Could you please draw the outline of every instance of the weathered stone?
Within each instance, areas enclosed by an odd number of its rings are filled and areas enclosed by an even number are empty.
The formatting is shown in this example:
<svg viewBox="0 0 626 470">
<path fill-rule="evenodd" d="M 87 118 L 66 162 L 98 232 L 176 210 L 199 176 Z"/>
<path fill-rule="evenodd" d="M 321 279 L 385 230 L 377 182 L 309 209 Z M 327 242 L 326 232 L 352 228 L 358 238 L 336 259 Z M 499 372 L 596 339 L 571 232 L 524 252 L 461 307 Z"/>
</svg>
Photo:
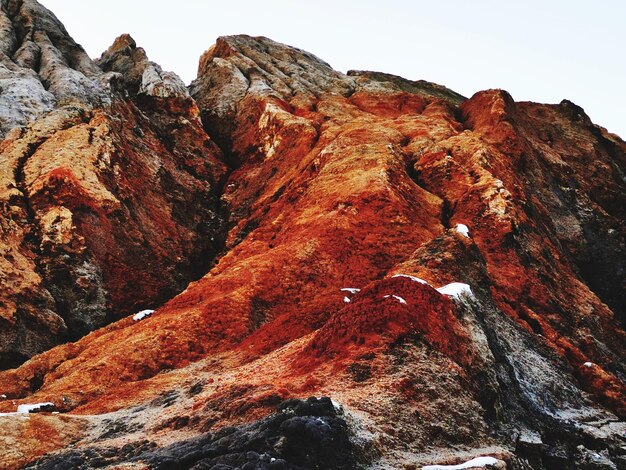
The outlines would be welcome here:
<svg viewBox="0 0 626 470">
<path fill-rule="evenodd" d="M 3 253 L 0 263 L 0 368 L 12 367 L 60 342 L 77 338 L 120 317 L 148 307 L 157 307 L 205 272 L 221 245 L 223 232 L 218 195 L 226 170 L 219 150 L 201 127 L 197 108 L 179 77 L 151 63 L 130 37 L 121 37 L 107 53 L 107 68 L 101 70 L 70 37 L 54 15 L 33 0 L 3 2 L 0 14 L 4 53 L 0 70 L 0 117 L 7 135 L 0 145 L 0 235 Z M 136 51 L 134 62 L 118 44 L 126 40 Z"/>
<path fill-rule="evenodd" d="M 70 451 L 42 459 L 27 467 L 42 470 L 53 470 L 100 467 L 126 462 L 144 463 L 151 468 L 165 469 L 192 468 L 197 470 L 223 468 L 262 469 L 297 469 L 320 468 L 348 469 L 357 468 L 349 438 L 347 424 L 337 413 L 329 399 L 310 398 L 306 402 L 299 400 L 291 400 L 282 404 L 276 413 L 254 423 L 222 429 L 215 433 L 180 442 L 170 446 L 158 447 L 151 443 L 141 442 L 114 449 L 93 447 L 85 450 Z"/>
<path fill-rule="evenodd" d="M 414 468 L 433 463 L 457 464 L 487 454 L 515 468 L 611 468 L 623 462 L 625 404 L 623 307 L 626 248 L 626 143 L 593 124 L 580 108 L 566 100 L 557 106 L 516 102 L 503 90 L 487 90 L 467 99 L 441 86 L 375 72 L 340 73 L 309 53 L 263 38 L 233 36 L 221 38 L 200 58 L 199 75 L 186 93 L 179 80 L 152 63 L 129 36 L 123 36 L 96 62 L 100 75 L 84 64 L 75 70 L 101 84 L 112 101 L 104 106 L 85 100 L 48 111 L 23 128 L 10 131 L 2 145 L 0 174 L 5 250 L 1 317 L 10 325 L 0 332 L 42 346 L 41 332 L 87 331 L 114 317 L 157 304 L 140 304 L 144 298 L 172 299 L 139 320 L 125 318 L 37 356 L 15 370 L 0 372 L 1 411 L 13 411 L 18 404 L 51 401 L 62 413 L 87 415 L 74 450 L 56 441 L 58 452 L 37 465 L 128 465 L 173 468 L 315 468 L 311 459 L 393 468 Z M 88 82 L 69 72 L 70 95 L 80 97 Z M 462 282 L 471 290 L 452 298 L 436 288 Z M 335 400 L 289 401 L 268 417 L 280 401 L 309 395 L 330 396 Z M 32 46 L 24 47 L 21 63 L 32 63 Z M 42 452 L 35 449 L 19 462 L 34 461 Z M 33 319 L 46 327 L 20 327 Z"/>
</svg>

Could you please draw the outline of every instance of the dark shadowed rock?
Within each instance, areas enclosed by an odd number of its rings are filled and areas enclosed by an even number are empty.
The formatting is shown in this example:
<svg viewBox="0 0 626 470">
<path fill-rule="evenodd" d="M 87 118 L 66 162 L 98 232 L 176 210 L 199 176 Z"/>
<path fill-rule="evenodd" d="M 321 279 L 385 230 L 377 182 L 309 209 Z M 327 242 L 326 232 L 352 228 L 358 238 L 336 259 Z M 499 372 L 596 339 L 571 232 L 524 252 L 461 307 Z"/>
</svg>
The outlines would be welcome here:
<svg viewBox="0 0 626 470">
<path fill-rule="evenodd" d="M 281 404 L 275 413 L 259 421 L 241 426 L 224 428 L 214 433 L 161 448 L 150 442 L 138 442 L 115 449 L 94 447 L 84 450 L 71 451 L 44 458 L 26 468 L 43 470 L 82 469 L 102 467 L 125 462 L 145 463 L 152 469 L 192 469 L 199 470 L 240 468 L 248 470 L 291 469 L 356 469 L 356 461 L 348 436 L 347 424 L 337 413 L 329 398 L 310 398 L 305 401 L 293 399 Z"/>
</svg>

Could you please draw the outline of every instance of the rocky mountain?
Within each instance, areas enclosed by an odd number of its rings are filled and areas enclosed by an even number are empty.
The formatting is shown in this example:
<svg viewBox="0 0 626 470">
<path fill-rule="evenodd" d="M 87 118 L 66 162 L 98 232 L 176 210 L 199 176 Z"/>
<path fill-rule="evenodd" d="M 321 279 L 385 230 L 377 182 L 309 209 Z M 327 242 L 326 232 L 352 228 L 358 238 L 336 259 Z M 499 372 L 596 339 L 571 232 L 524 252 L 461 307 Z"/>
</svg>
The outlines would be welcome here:
<svg viewBox="0 0 626 470">
<path fill-rule="evenodd" d="M 0 460 L 5 468 L 215 469 L 412 468 L 469 462 L 464 468 L 557 469 L 626 469 L 626 143 L 590 121 L 584 110 L 566 99 L 557 105 L 517 102 L 503 90 L 487 90 L 466 98 L 440 85 L 370 71 L 339 72 L 307 52 L 261 37 L 223 36 L 201 56 L 197 79 L 187 88 L 174 73 L 162 71 L 128 35 L 120 36 L 98 60 L 91 60 L 52 13 L 34 0 L 1 0 L 0 25 L 0 369 Z"/>
<path fill-rule="evenodd" d="M 220 245 L 223 221 L 219 196 L 227 170 L 222 153 L 202 129 L 197 106 L 176 74 L 163 72 L 128 35 L 119 37 L 97 62 L 90 60 L 54 16 L 35 1 L 3 2 L 0 20 L 3 26 L 0 89 L 0 127 L 2 131 L 0 183 L 1 231 L 0 366 L 11 367 L 61 342 L 75 340 L 89 332 L 139 309 L 156 307 L 183 289 L 189 281 L 204 275 Z"/>
</svg>

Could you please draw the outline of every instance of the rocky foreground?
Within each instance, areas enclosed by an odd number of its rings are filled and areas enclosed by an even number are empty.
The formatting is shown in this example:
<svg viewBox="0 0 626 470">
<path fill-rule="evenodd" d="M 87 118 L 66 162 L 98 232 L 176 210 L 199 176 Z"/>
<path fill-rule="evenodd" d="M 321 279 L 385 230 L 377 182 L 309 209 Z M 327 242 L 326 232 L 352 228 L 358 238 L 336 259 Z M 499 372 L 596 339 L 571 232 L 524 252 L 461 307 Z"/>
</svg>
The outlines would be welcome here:
<svg viewBox="0 0 626 470">
<path fill-rule="evenodd" d="M 197 78 L 188 89 L 174 73 L 162 71 L 128 35 L 120 36 L 98 60 L 91 60 L 52 13 L 34 0 L 2 0 L 0 31 L 0 370 L 0 468 L 220 469 L 405 468 L 472 462 L 465 466 L 522 469 L 626 469 L 626 142 L 592 123 L 581 108 L 566 100 L 557 105 L 516 102 L 503 90 L 486 90 L 468 99 L 440 85 L 374 72 L 339 72 L 307 52 L 263 38 L 223 36 L 201 57 Z"/>
</svg>

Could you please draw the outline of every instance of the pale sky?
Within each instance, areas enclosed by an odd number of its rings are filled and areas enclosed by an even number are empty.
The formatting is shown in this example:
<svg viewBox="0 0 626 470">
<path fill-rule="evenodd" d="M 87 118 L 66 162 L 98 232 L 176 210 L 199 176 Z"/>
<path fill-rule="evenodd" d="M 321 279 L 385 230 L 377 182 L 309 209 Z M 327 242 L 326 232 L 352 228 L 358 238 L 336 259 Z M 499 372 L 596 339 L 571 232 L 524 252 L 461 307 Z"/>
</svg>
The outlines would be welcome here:
<svg viewBox="0 0 626 470">
<path fill-rule="evenodd" d="M 566 98 L 583 107 L 593 121 L 626 140 L 626 0 L 530 0 L 517 2 L 498 0 L 405 0 L 361 1 L 321 0 L 312 1 L 276 0 L 238 1 L 164 0 L 39 0 L 59 17 L 73 37 L 95 58 L 121 33 L 130 33 L 153 61 L 180 75 L 187 84 L 195 77 L 199 56 L 221 35 L 241 34 L 260 35 L 312 52 L 342 72 L 352 69 L 384 71 L 415 80 L 423 79 L 444 85 L 466 96 L 487 88 L 502 88 L 511 93 L 515 100 L 557 103 Z"/>
</svg>

